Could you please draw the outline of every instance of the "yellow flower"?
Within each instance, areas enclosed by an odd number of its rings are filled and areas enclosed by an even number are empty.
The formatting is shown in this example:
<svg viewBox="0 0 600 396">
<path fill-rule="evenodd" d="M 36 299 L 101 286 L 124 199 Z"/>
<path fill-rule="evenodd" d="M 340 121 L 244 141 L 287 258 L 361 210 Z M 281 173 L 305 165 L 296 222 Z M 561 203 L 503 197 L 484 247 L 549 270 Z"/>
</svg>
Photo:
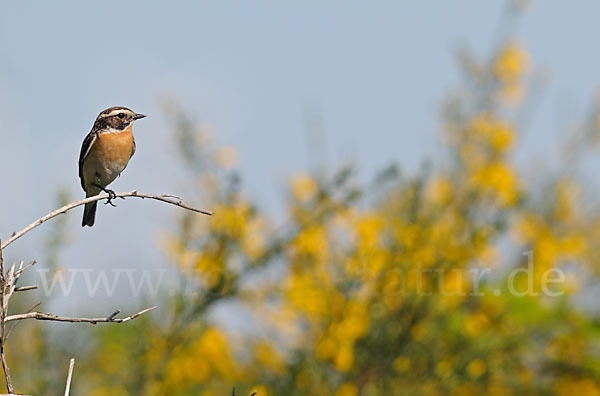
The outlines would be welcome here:
<svg viewBox="0 0 600 396">
<path fill-rule="evenodd" d="M 311 199 L 315 196 L 318 191 L 318 186 L 316 182 L 313 178 L 306 174 L 298 174 L 292 178 L 291 185 L 292 196 L 301 202 L 305 202 Z"/>
<path fill-rule="evenodd" d="M 214 232 L 220 233 L 220 232 L 224 233 L 232 238 L 238 238 L 245 234 L 247 219 L 250 214 L 250 206 L 245 202 L 241 202 L 234 205 L 219 205 L 215 207 L 214 214 L 211 218 L 211 227 Z"/>
<path fill-rule="evenodd" d="M 379 247 L 379 234 L 383 226 L 383 222 L 381 218 L 373 214 L 368 214 L 360 217 L 355 224 L 355 228 L 358 245 L 364 248 L 370 249 Z"/>
<path fill-rule="evenodd" d="M 370 320 L 367 308 L 364 304 L 354 303 L 356 302 L 349 302 L 345 310 L 345 317 L 341 322 L 339 328 L 341 330 L 339 336 L 353 341 L 364 335 L 368 329 Z"/>
<path fill-rule="evenodd" d="M 600 389 L 597 384 L 597 383 L 590 379 L 582 378 L 584 379 L 574 378 L 565 376 L 558 381 L 557 394 L 560 396 L 581 395 L 592 396 L 600 396 Z"/>
<path fill-rule="evenodd" d="M 494 67 L 494 73 L 499 80 L 505 83 L 514 83 L 526 72 L 529 64 L 529 55 L 525 50 L 515 43 L 509 43 L 498 54 Z"/>
<path fill-rule="evenodd" d="M 468 364 L 467 369 L 468 374 L 474 379 L 476 379 L 482 376 L 486 371 L 486 365 L 484 361 L 480 359 L 475 359 Z"/>
<path fill-rule="evenodd" d="M 512 168 L 506 164 L 498 162 L 484 166 L 483 168 L 473 174 L 469 180 L 471 187 L 478 189 L 484 193 L 488 193 L 496 197 L 500 205 L 507 206 L 514 204 L 518 196 L 518 183 L 517 178 Z"/>
<path fill-rule="evenodd" d="M 304 229 L 300 232 L 292 243 L 292 246 L 298 254 L 305 254 L 310 255 L 315 258 L 317 263 L 322 263 L 327 260 L 328 254 L 327 234 L 323 228 L 319 226 L 313 226 Z"/>
<path fill-rule="evenodd" d="M 469 287 L 469 281 L 466 272 L 463 270 L 454 269 L 442 272 L 438 275 L 441 277 L 438 286 L 445 303 L 450 305 L 454 305 L 460 302 L 467 294 Z"/>
<path fill-rule="evenodd" d="M 333 356 L 335 352 L 336 342 L 330 337 L 326 337 L 317 343 L 316 348 L 316 352 L 319 357 L 325 360 Z"/>
<path fill-rule="evenodd" d="M 246 232 L 243 237 L 242 242 L 242 246 L 247 255 L 252 259 L 255 259 L 261 256 L 265 251 L 267 247 L 267 243 L 264 234 L 264 221 L 259 217 L 255 217 L 247 223 Z"/>
<path fill-rule="evenodd" d="M 213 327 L 205 331 L 201 339 L 195 345 L 193 349 L 195 353 L 194 354 L 197 359 L 201 358 L 206 359 L 207 362 L 210 362 L 211 367 L 221 375 L 229 378 L 235 375 L 235 368 L 230 353 L 226 337 L 221 331 Z"/>
<path fill-rule="evenodd" d="M 256 360 L 261 366 L 280 374 L 285 370 L 284 363 L 279 354 L 271 344 L 265 341 L 257 344 L 254 348 L 254 353 Z"/>
<path fill-rule="evenodd" d="M 449 376 L 452 372 L 452 363 L 450 359 L 445 359 L 438 363 L 436 367 L 436 373 L 442 377 L 445 378 Z"/>
<path fill-rule="evenodd" d="M 358 394 L 358 390 L 356 386 L 356 385 L 349 383 L 345 383 L 339 387 L 335 394 L 335 396 L 355 396 Z"/>
<path fill-rule="evenodd" d="M 502 86 L 501 91 L 501 97 L 506 105 L 515 105 L 520 103 L 523 99 L 525 95 L 525 91 L 521 83 L 507 83 Z"/>
<path fill-rule="evenodd" d="M 256 392 L 257 396 L 259 395 L 262 396 L 269 396 L 270 394 L 270 390 L 267 386 L 263 384 L 259 384 L 252 388 L 252 392 Z"/>
<path fill-rule="evenodd" d="M 411 367 L 411 361 L 410 359 L 406 357 L 401 356 L 397 358 L 396 358 L 394 362 L 394 367 L 396 371 L 400 372 L 400 373 L 409 371 Z"/>
<path fill-rule="evenodd" d="M 318 321 L 321 318 L 325 317 L 329 311 L 329 305 L 325 291 L 315 280 L 311 274 L 295 272 L 287 280 L 285 287 L 288 303 L 295 309 L 307 315 L 309 319 Z"/>
<path fill-rule="evenodd" d="M 426 330 L 424 324 L 420 322 L 420 323 L 415 324 L 410 330 L 412 338 L 418 341 L 422 341 L 424 338 L 426 334 Z"/>
<path fill-rule="evenodd" d="M 529 63 L 529 57 L 528 53 L 515 43 L 511 43 L 504 47 L 497 56 L 494 66 L 494 72 L 497 79 L 502 83 L 501 92 L 502 98 L 508 104 L 516 104 L 520 102 L 524 96 L 521 78 L 528 69 Z"/>
<path fill-rule="evenodd" d="M 473 131 L 485 144 L 493 149 L 497 152 L 502 153 L 511 148 L 514 142 L 515 134 L 514 128 L 506 122 L 499 120 L 488 114 L 481 114 L 474 118 L 470 123 L 470 127 Z"/>
<path fill-rule="evenodd" d="M 341 372 L 345 372 L 351 369 L 354 363 L 354 349 L 352 345 L 345 344 L 341 346 L 336 353 L 334 361 L 335 368 Z"/>
<path fill-rule="evenodd" d="M 223 146 L 216 151 L 215 156 L 215 162 L 222 167 L 227 169 L 235 167 L 239 161 L 239 153 L 234 147 L 230 146 Z"/>
<path fill-rule="evenodd" d="M 556 202 L 554 212 L 555 216 L 561 221 L 566 222 L 576 219 L 579 215 L 579 186 L 571 180 L 567 179 L 560 179 L 556 185 L 555 190 Z"/>
<path fill-rule="evenodd" d="M 475 312 L 469 315 L 468 315 L 466 319 L 464 324 L 466 332 L 471 336 L 477 336 L 487 329 L 489 327 L 490 323 L 489 319 L 484 313 L 480 312 Z"/>
<path fill-rule="evenodd" d="M 450 201 L 453 188 L 452 185 L 448 179 L 443 177 L 441 177 L 431 180 L 426 190 L 426 196 L 429 201 L 434 204 L 438 205 L 442 205 L 446 204 Z"/>
</svg>

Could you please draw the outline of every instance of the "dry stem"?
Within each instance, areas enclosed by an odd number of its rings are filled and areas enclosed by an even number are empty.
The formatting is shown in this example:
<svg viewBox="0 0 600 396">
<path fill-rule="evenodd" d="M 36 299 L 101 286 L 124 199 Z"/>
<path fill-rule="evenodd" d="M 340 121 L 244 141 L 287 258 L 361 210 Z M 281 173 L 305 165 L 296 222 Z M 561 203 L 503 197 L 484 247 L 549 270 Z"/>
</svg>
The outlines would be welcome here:
<svg viewBox="0 0 600 396">
<path fill-rule="evenodd" d="M 6 361 L 4 344 L 5 346 L 5 318 L 7 313 L 5 301 L 6 285 L 6 279 L 4 275 L 4 270 L 2 250 L 2 244 L 0 240 L 0 305 L 1 303 L 0 312 L 0 356 L 5 377 L 8 394 L 14 393 L 14 388 L 13 386 L 9 368 Z"/>
<path fill-rule="evenodd" d="M 72 376 L 75 360 L 74 358 L 71 358 L 70 361 L 68 372 L 67 380 L 66 385 L 64 396 L 69 396 Z"/>
</svg>

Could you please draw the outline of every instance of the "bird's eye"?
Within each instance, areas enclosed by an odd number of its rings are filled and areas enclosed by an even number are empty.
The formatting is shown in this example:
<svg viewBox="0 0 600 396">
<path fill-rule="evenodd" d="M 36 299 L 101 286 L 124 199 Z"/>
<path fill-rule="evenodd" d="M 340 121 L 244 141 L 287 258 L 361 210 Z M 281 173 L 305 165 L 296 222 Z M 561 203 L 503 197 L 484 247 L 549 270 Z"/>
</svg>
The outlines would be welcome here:
<svg viewBox="0 0 600 396">
<path fill-rule="evenodd" d="M 117 117 L 121 119 L 124 118 L 125 114 L 124 113 L 120 113 L 116 116 L 119 116 Z"/>
</svg>

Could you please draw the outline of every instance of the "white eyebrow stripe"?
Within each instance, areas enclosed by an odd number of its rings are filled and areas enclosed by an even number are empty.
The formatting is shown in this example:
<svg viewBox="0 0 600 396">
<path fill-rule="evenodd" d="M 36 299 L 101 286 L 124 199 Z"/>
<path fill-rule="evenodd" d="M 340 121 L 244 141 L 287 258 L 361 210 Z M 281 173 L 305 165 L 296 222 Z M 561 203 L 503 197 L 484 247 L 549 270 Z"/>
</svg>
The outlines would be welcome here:
<svg viewBox="0 0 600 396">
<path fill-rule="evenodd" d="M 118 114 L 122 112 L 127 112 L 123 109 L 117 109 L 113 110 L 105 116 L 113 116 Z"/>
<path fill-rule="evenodd" d="M 127 109 L 123 108 L 118 108 L 113 110 L 112 110 L 108 113 L 103 113 L 99 115 L 99 118 L 105 118 L 114 116 L 120 113 L 125 113 L 130 115 L 134 115 L 135 113 Z"/>
</svg>

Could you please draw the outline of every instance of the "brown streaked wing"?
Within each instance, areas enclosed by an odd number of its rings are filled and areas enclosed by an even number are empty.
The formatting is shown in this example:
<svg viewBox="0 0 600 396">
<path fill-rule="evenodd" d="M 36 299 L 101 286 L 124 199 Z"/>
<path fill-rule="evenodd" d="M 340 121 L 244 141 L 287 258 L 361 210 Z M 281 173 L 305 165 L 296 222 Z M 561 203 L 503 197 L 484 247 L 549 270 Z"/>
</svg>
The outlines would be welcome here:
<svg viewBox="0 0 600 396">
<path fill-rule="evenodd" d="M 79 175 L 81 182 L 82 187 L 85 192 L 85 183 L 83 173 L 83 165 L 86 158 L 93 144 L 97 137 L 97 132 L 93 129 L 85 138 L 82 145 L 80 154 L 79 159 Z"/>
</svg>

